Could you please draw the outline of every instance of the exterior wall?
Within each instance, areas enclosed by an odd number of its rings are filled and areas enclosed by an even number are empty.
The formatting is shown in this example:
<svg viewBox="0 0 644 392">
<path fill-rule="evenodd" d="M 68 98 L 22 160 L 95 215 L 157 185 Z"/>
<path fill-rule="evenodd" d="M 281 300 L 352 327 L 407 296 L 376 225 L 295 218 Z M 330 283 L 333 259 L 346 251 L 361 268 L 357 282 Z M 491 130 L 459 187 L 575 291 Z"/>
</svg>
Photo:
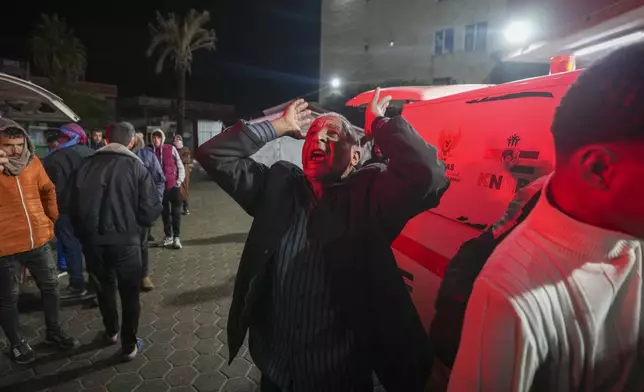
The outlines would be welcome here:
<svg viewBox="0 0 644 392">
<path fill-rule="evenodd" d="M 490 54 L 499 50 L 502 43 L 499 35 L 505 22 L 507 0 L 407 0 L 403 2 L 380 0 L 322 0 L 321 60 L 320 73 L 323 84 L 336 76 L 348 83 L 376 83 L 394 79 L 419 79 L 430 84 L 437 78 L 452 78 L 457 83 L 482 83 L 494 65 Z M 487 21 L 487 49 L 481 52 L 465 52 L 465 25 Z M 445 28 L 454 28 L 454 53 L 434 56 L 434 43 L 435 31 Z M 322 99 L 335 91 L 324 89 L 321 93 Z"/>
</svg>

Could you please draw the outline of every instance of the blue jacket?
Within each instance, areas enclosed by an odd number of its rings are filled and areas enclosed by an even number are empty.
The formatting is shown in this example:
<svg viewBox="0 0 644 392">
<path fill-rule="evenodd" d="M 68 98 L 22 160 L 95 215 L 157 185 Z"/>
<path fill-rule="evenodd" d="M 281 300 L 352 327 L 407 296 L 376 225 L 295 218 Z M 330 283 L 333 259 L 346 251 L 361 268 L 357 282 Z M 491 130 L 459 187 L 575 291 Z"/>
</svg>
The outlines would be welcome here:
<svg viewBox="0 0 644 392">
<path fill-rule="evenodd" d="M 165 188 L 165 182 L 166 180 L 164 175 L 160 164 L 153 151 L 147 147 L 143 147 L 134 152 L 141 160 L 152 176 L 157 190 L 158 191 L 160 200 L 162 200 Z"/>
</svg>

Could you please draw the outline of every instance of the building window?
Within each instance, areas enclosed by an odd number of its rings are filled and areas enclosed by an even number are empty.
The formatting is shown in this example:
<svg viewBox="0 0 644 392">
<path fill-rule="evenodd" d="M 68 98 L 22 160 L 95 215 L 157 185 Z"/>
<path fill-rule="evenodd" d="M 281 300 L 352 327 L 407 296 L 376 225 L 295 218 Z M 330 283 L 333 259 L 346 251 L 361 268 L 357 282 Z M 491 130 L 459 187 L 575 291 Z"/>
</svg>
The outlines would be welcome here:
<svg viewBox="0 0 644 392">
<path fill-rule="evenodd" d="M 441 78 L 434 78 L 432 82 L 433 85 L 442 86 L 451 85 L 456 84 L 456 82 L 453 78 L 449 77 L 445 77 Z"/>
<path fill-rule="evenodd" d="M 465 51 L 485 51 L 487 47 L 487 35 L 488 25 L 486 21 L 481 23 L 472 24 L 465 26 Z"/>
<path fill-rule="evenodd" d="M 454 28 L 450 28 L 436 31 L 435 36 L 434 54 L 438 55 L 452 53 L 453 53 L 454 45 Z"/>
</svg>

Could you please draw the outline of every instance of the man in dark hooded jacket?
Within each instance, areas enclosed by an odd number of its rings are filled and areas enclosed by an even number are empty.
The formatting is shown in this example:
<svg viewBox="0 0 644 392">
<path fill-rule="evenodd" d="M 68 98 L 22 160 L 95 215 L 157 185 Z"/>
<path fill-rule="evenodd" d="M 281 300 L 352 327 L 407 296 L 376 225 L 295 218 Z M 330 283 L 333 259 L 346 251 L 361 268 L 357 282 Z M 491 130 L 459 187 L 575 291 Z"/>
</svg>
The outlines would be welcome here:
<svg viewBox="0 0 644 392">
<path fill-rule="evenodd" d="M 70 185 L 70 217 L 75 230 L 81 240 L 91 278 L 96 283 L 98 300 L 105 328 L 105 339 L 107 344 L 116 344 L 121 335 L 123 360 L 132 361 L 140 352 L 143 343 L 137 336 L 140 307 L 139 301 L 141 280 L 141 231 L 147 229 L 159 216 L 162 209 L 160 200 L 151 175 L 139 158 L 130 149 L 135 141 L 135 132 L 132 124 L 121 122 L 109 128 L 107 136 L 108 144 L 86 160 L 76 172 Z M 121 298 L 122 324 L 120 328 L 116 296 L 117 290 Z"/>
<path fill-rule="evenodd" d="M 69 180 L 86 158 L 95 152 L 87 146 L 87 137 L 85 131 L 78 124 L 70 123 L 62 126 L 59 130 L 58 148 L 50 152 L 44 160 L 43 164 L 48 175 L 55 186 L 60 216 L 55 225 L 55 234 L 66 261 L 69 278 L 69 286 L 66 291 L 61 292 L 61 299 L 84 297 L 88 295 L 83 274 L 83 258 L 81 245 L 75 234 L 67 212 L 67 201 L 63 196 Z"/>
</svg>

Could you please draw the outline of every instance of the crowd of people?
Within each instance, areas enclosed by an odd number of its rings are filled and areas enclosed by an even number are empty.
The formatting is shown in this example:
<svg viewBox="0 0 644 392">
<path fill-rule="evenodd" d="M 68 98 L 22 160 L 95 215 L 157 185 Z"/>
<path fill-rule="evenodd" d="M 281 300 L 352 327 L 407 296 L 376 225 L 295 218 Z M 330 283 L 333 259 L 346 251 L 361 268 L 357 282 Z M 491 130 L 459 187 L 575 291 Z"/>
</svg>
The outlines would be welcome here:
<svg viewBox="0 0 644 392">
<path fill-rule="evenodd" d="M 155 288 L 149 276 L 149 253 L 150 231 L 157 218 L 163 214 L 165 227 L 177 228 L 172 234 L 174 248 L 181 249 L 178 234 L 178 220 L 170 222 L 173 204 L 164 203 L 170 193 L 187 204 L 187 184 L 183 180 L 190 169 L 191 151 L 182 145 L 180 136 L 175 139 L 175 145 L 165 145 L 154 138 L 146 147 L 144 133 L 137 133 L 131 124 L 123 122 L 109 125 L 105 131 L 93 130 L 89 135 L 77 124 L 65 124 L 47 141 L 50 151 L 42 160 L 36 156 L 34 146 L 27 133 L 20 125 L 7 118 L 0 118 L 0 231 L 3 239 L 0 244 L 0 323 L 9 342 L 11 359 L 20 364 L 31 363 L 35 358 L 34 351 L 20 333 L 17 305 L 19 292 L 25 269 L 29 271 L 40 290 L 47 328 L 46 342 L 71 350 L 78 345 L 78 341 L 61 330 L 57 319 L 61 300 L 90 298 L 96 296 L 105 326 L 105 341 L 116 345 L 120 333 L 124 359 L 131 360 L 139 353 L 141 342 L 135 335 L 138 327 L 140 290 L 148 291 Z M 69 277 L 69 286 L 59 291 L 58 278 L 62 269 Z M 117 289 L 120 295 L 122 307 L 122 322 L 119 327 L 116 296 Z M 50 243 L 56 238 L 58 263 L 54 259 Z M 173 165 L 164 160 L 162 151 L 166 151 Z M 86 283 L 84 263 L 90 278 Z"/>
<path fill-rule="evenodd" d="M 250 354 L 262 373 L 261 392 L 372 392 L 374 373 L 388 392 L 451 391 L 644 391 L 644 337 L 642 263 L 644 227 L 644 127 L 644 45 L 640 44 L 619 49 L 585 70 L 563 98 L 551 124 L 556 156 L 555 171 L 520 190 L 504 215 L 479 237 L 465 243 L 450 263 L 436 300 L 436 316 L 427 335 L 399 271 L 390 246 L 411 218 L 438 205 L 451 186 L 435 147 L 425 142 L 402 116 L 385 117 L 390 97 L 381 98 L 378 88 L 367 109 L 363 136 L 341 115 L 327 112 L 313 121 L 305 100 L 295 100 L 278 119 L 256 123 L 240 122 L 200 146 L 195 156 L 208 175 L 254 219 L 238 269 L 227 326 L 230 361 L 236 357 L 248 333 Z M 162 215 L 165 245 L 179 249 L 181 214 L 187 214 L 187 168 L 192 158 L 178 136 L 168 145 L 163 130 L 153 130 L 149 148 L 129 123 L 116 123 L 106 129 L 107 144 L 95 151 L 84 148 L 83 130 L 71 125 L 63 127 L 57 149 L 41 164 L 25 131 L 11 120 L 0 119 L 0 323 L 11 345 L 11 357 L 21 364 L 33 360 L 33 351 L 20 334 L 16 308 L 20 270 L 28 267 L 41 290 L 47 325 L 47 342 L 69 350 L 79 343 L 59 328 L 58 317 L 59 295 L 49 243 L 56 231 L 74 281 L 71 291 L 82 291 L 75 249 L 83 253 L 103 317 L 106 344 L 117 344 L 120 336 L 125 361 L 139 354 L 142 342 L 137 336 L 140 290 L 153 288 L 147 272 L 147 244 L 153 222 Z M 268 167 L 250 158 L 266 144 L 282 136 L 303 139 L 302 168 L 283 160 Z M 362 165 L 365 141 L 371 143 L 371 160 Z M 119 326 L 116 292 L 121 296 L 122 322 Z M 72 229 L 77 243 L 65 236 Z"/>
</svg>

